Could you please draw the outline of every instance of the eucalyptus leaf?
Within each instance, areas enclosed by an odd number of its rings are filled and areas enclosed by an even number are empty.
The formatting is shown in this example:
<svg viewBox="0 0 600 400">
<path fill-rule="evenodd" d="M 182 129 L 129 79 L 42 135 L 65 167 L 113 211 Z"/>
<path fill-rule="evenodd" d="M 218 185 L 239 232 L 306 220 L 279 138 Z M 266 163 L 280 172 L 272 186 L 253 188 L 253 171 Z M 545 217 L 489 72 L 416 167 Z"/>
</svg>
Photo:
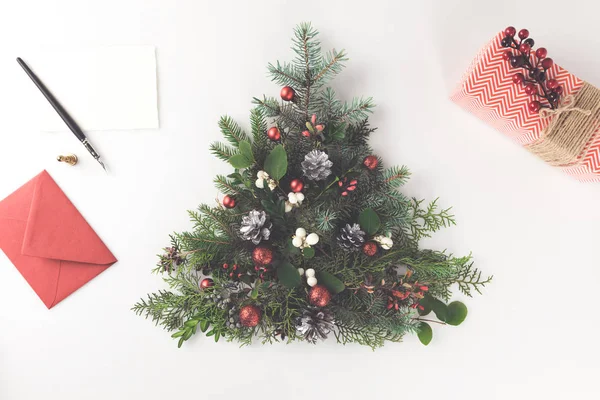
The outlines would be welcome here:
<svg viewBox="0 0 600 400">
<path fill-rule="evenodd" d="M 432 310 L 440 321 L 446 322 L 447 317 L 448 313 L 446 304 L 441 301 L 438 299 L 432 298 L 431 303 L 431 308 Z"/>
<path fill-rule="evenodd" d="M 316 275 L 318 283 L 324 285 L 331 293 L 336 294 L 342 292 L 345 288 L 344 283 L 339 279 L 333 275 L 327 272 L 323 271 L 317 271 Z"/>
<path fill-rule="evenodd" d="M 276 145 L 266 158 L 264 165 L 264 169 L 269 175 L 273 179 L 277 181 L 281 179 L 286 174 L 288 165 L 287 154 L 285 148 L 281 145 Z"/>
<path fill-rule="evenodd" d="M 432 329 L 430 325 L 424 322 L 420 322 L 419 328 L 418 337 L 422 344 L 426 346 L 431 342 L 433 334 Z"/>
<path fill-rule="evenodd" d="M 431 296 L 425 296 L 424 298 L 419 301 L 419 305 L 423 306 L 424 310 L 418 309 L 418 312 L 420 316 L 425 316 L 429 314 L 432 310 L 432 306 L 431 304 L 432 300 Z"/>
<path fill-rule="evenodd" d="M 307 247 L 302 250 L 303 257 L 308 259 L 312 258 L 315 256 L 315 252 L 314 248 L 310 247 Z"/>
<path fill-rule="evenodd" d="M 229 158 L 229 161 L 232 166 L 237 169 L 242 169 L 250 167 L 252 165 L 252 161 L 248 160 L 244 155 L 240 154 L 235 154 Z"/>
<path fill-rule="evenodd" d="M 359 216 L 359 224 L 362 230 L 363 230 L 369 235 L 374 235 L 378 230 L 381 224 L 380 218 L 374 210 L 370 208 L 366 208 Z"/>
<path fill-rule="evenodd" d="M 254 161 L 254 156 L 252 151 L 251 144 L 247 141 L 241 141 L 239 144 L 239 149 L 241 154 L 248 160 L 253 163 Z"/>
<path fill-rule="evenodd" d="M 464 303 L 458 301 L 454 301 L 447 306 L 447 317 L 446 322 L 450 325 L 457 326 L 461 324 L 466 318 L 468 313 L 468 309 Z"/>
<path fill-rule="evenodd" d="M 283 262 L 277 269 L 277 276 L 280 282 L 285 286 L 289 288 L 295 288 L 301 284 L 301 278 L 296 268 L 292 264 L 288 262 Z"/>
</svg>

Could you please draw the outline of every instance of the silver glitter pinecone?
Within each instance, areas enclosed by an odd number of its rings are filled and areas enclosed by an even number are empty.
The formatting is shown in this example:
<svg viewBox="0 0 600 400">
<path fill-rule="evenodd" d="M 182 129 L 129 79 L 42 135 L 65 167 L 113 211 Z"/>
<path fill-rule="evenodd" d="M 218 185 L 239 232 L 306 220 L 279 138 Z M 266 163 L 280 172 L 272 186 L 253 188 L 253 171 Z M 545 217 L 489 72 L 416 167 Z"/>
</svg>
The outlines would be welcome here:
<svg viewBox="0 0 600 400">
<path fill-rule="evenodd" d="M 331 168 L 333 164 L 329 159 L 327 153 L 317 150 L 313 150 L 306 155 L 304 160 L 301 164 L 304 174 L 308 179 L 317 181 L 326 179 L 331 173 Z"/>
<path fill-rule="evenodd" d="M 250 240 L 257 246 L 262 240 L 268 240 L 271 233 L 272 224 L 268 221 L 266 213 L 263 211 L 252 210 L 247 215 L 243 216 L 240 229 L 240 235 L 243 240 Z"/>
<path fill-rule="evenodd" d="M 296 330 L 303 335 L 306 340 L 311 343 L 316 343 L 317 339 L 326 339 L 329 333 L 333 330 L 335 323 L 332 313 L 326 310 L 309 308 L 303 311 L 302 315 L 298 320 L 296 326 Z"/>
<path fill-rule="evenodd" d="M 361 230 L 360 225 L 356 223 L 351 226 L 350 224 L 346 224 L 341 230 L 337 237 L 338 244 L 342 247 L 348 250 L 352 251 L 356 251 L 361 248 L 365 241 L 365 232 Z"/>
</svg>

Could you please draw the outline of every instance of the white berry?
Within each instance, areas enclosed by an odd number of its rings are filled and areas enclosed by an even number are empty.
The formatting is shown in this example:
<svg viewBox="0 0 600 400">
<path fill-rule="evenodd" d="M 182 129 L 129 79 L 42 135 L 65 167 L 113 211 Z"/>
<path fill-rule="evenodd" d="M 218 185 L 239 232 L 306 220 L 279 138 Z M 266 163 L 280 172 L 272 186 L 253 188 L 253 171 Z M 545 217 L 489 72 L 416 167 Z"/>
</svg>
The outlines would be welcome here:
<svg viewBox="0 0 600 400">
<path fill-rule="evenodd" d="M 287 201 L 285 203 L 285 212 L 287 213 L 291 211 L 292 211 L 293 207 L 292 204 Z"/>
<path fill-rule="evenodd" d="M 297 204 L 298 202 L 298 200 L 296 194 L 292 192 L 291 191 L 288 195 L 288 201 L 292 204 Z"/>
<path fill-rule="evenodd" d="M 299 202 L 301 203 L 305 198 L 304 194 L 301 192 L 299 192 L 295 194 L 298 201 Z"/>
<path fill-rule="evenodd" d="M 305 229 L 300 227 L 301 228 L 297 228 L 295 235 L 298 237 L 305 238 L 307 235 L 307 233 Z"/>
<path fill-rule="evenodd" d="M 264 180 L 262 179 L 257 179 L 255 182 L 256 187 L 261 188 L 259 189 L 264 189 Z"/>
<path fill-rule="evenodd" d="M 299 237 L 300 236 L 295 236 L 294 238 L 293 236 L 292 242 L 293 246 L 298 247 L 302 247 L 302 246 L 304 242 L 303 238 Z"/>
<path fill-rule="evenodd" d="M 303 276 L 305 272 L 303 268 L 299 268 L 297 269 L 300 276 Z"/>
<path fill-rule="evenodd" d="M 315 270 L 311 268 L 310 268 L 306 270 L 305 273 L 308 278 L 316 276 L 315 275 Z"/>
<path fill-rule="evenodd" d="M 317 283 L 317 279 L 314 277 L 308 277 L 307 280 L 307 284 L 312 287 L 316 285 Z"/>
<path fill-rule="evenodd" d="M 306 237 L 306 241 L 310 246 L 317 244 L 319 241 L 319 236 L 315 233 L 311 233 Z"/>
<path fill-rule="evenodd" d="M 269 175 L 264 171 L 260 170 L 262 171 L 258 171 L 257 176 L 258 179 L 263 180 L 267 180 L 269 179 Z"/>
</svg>

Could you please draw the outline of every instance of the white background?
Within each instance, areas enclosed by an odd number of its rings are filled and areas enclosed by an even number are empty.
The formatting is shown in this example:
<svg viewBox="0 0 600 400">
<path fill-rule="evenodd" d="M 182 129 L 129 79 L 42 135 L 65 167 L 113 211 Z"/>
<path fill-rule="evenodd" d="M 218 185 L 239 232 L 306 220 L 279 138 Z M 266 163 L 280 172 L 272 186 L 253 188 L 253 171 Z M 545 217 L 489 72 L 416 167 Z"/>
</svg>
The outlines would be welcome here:
<svg viewBox="0 0 600 400">
<path fill-rule="evenodd" d="M 594 1 L 437 1 L 433 2 L 367 1 L 197 1 L 156 0 L 50 1 L 4 1 L 0 17 L 0 197 L 4 197 L 46 167 L 121 261 L 49 312 L 4 256 L 0 255 L 0 400 L 47 399 L 171 399 L 178 398 L 319 399 L 419 398 L 428 399 L 598 399 L 597 387 L 600 324 L 596 315 L 599 262 L 600 185 L 579 183 L 538 160 L 451 103 L 447 95 L 480 47 L 508 24 L 528 29 L 558 62 L 580 77 L 600 86 L 598 8 Z M 372 95 L 379 106 L 371 121 L 379 128 L 371 143 L 388 164 L 408 164 L 414 173 L 405 193 L 430 199 L 440 196 L 442 206 L 453 206 L 459 225 L 436 235 L 424 245 L 461 254 L 472 251 L 479 267 L 496 278 L 482 296 L 466 300 L 471 313 L 461 327 L 436 327 L 434 341 L 426 348 L 413 337 L 374 352 L 360 346 L 337 346 L 332 340 L 314 347 L 303 344 L 243 347 L 198 337 L 179 350 L 168 334 L 128 310 L 139 297 L 162 286 L 159 278 L 149 273 L 161 248 L 168 244 L 168 233 L 189 228 L 185 210 L 217 198 L 212 176 L 229 168 L 209 155 L 208 144 L 218 139 L 217 118 L 226 112 L 247 127 L 251 96 L 277 95 L 279 89 L 266 78 L 267 62 L 291 59 L 290 40 L 295 23 L 311 20 L 320 31 L 324 47 L 346 48 L 352 60 L 335 85 L 341 96 Z M 24 49 L 41 44 L 80 45 L 139 44 L 157 45 L 160 131 L 98 132 L 89 135 L 114 172 L 107 178 L 70 133 L 39 133 L 27 103 L 37 94 L 14 59 Z M 81 164 L 73 169 L 54 161 L 57 154 L 71 151 L 81 156 Z"/>
</svg>

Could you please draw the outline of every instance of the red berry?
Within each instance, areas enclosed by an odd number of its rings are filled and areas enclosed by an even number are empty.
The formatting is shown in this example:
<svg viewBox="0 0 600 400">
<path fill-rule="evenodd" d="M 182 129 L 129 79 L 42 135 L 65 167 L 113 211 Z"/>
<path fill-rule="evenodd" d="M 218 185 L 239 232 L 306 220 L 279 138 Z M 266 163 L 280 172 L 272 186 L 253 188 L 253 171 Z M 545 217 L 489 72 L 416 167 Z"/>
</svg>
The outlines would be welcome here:
<svg viewBox="0 0 600 400">
<path fill-rule="evenodd" d="M 512 52 L 510 51 L 505 51 L 502 56 L 505 61 L 510 61 L 510 60 L 512 56 Z"/>
<path fill-rule="evenodd" d="M 267 131 L 267 135 L 271 141 L 278 141 L 281 139 L 281 135 L 280 131 L 276 126 L 272 127 Z"/>
<path fill-rule="evenodd" d="M 527 43 L 523 43 L 519 46 L 519 50 L 524 53 L 528 53 L 531 49 L 530 45 Z"/>
<path fill-rule="evenodd" d="M 223 268 L 226 269 L 230 268 L 229 267 L 229 266 L 226 262 L 224 265 L 223 263 Z"/>
<path fill-rule="evenodd" d="M 521 73 L 517 73 L 515 74 L 514 74 L 512 79 L 515 84 L 519 84 L 523 82 L 525 78 L 523 74 Z"/>
<path fill-rule="evenodd" d="M 304 186 L 303 182 L 301 179 L 295 178 L 290 183 L 290 190 L 291 188 L 292 192 L 297 193 L 302 191 Z"/>
<path fill-rule="evenodd" d="M 526 29 L 521 29 L 518 34 L 519 38 L 524 39 L 526 39 L 529 35 L 529 31 Z"/>
<path fill-rule="evenodd" d="M 302 135 L 306 137 L 310 137 L 311 135 L 309 131 L 307 130 L 306 130 L 302 132 Z"/>
<path fill-rule="evenodd" d="M 294 99 L 295 93 L 294 89 L 289 86 L 286 86 L 282 88 L 280 94 L 281 98 L 286 101 L 291 101 Z"/>
<path fill-rule="evenodd" d="M 236 205 L 236 201 L 234 197 L 227 195 L 223 198 L 222 202 L 223 206 L 230 209 L 235 207 Z"/>
<path fill-rule="evenodd" d="M 546 83 L 548 89 L 553 90 L 558 86 L 558 81 L 554 79 L 551 79 L 547 81 L 547 85 Z"/>
<path fill-rule="evenodd" d="M 525 86 L 525 91 L 527 95 L 533 95 L 537 94 L 537 89 L 535 85 L 531 83 L 530 83 Z"/>
<path fill-rule="evenodd" d="M 504 34 L 507 36 L 512 37 L 516 34 L 516 30 L 513 26 L 509 26 L 504 30 Z"/>
<path fill-rule="evenodd" d="M 547 58 L 542 61 L 542 66 L 544 69 L 548 69 L 552 68 L 553 64 L 553 60 L 551 58 Z"/>
<path fill-rule="evenodd" d="M 539 111 L 541 107 L 541 103 L 538 101 L 530 101 L 528 105 L 530 111 L 536 113 L 534 112 L 539 112 Z"/>
<path fill-rule="evenodd" d="M 562 94 L 564 89 L 563 86 L 557 86 L 554 90 L 554 92 L 560 95 L 561 94 Z"/>
<path fill-rule="evenodd" d="M 539 59 L 543 59 L 546 58 L 547 54 L 547 52 L 546 48 L 541 47 L 536 50 L 536 55 Z"/>
</svg>

